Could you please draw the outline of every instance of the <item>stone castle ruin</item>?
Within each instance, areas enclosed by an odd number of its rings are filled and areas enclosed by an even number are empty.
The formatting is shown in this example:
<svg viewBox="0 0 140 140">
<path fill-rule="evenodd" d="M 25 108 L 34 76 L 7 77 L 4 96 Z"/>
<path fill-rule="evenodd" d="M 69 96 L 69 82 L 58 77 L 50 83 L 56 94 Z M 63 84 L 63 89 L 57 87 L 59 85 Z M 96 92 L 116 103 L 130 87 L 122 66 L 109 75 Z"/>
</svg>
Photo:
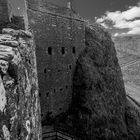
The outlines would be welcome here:
<svg viewBox="0 0 140 140">
<path fill-rule="evenodd" d="M 39 87 L 39 92 L 41 107 L 41 116 L 43 125 L 50 125 L 50 120 L 51 120 L 58 116 L 62 113 L 68 110 L 70 105 L 72 101 L 72 95 L 73 85 L 72 81 L 77 59 L 80 53 L 84 50 L 85 46 L 85 21 L 80 17 L 76 13 L 72 8 L 72 4 L 71 1 L 64 1 L 67 2 L 66 6 L 62 6 L 49 2 L 51 1 L 39 0 L 27 0 L 25 4 L 27 14 L 25 18 L 25 27 L 28 21 L 28 27 L 34 34 L 34 38 L 36 46 L 36 56 L 38 77 Z M 8 11 L 7 4 L 5 0 L 1 0 L 0 2 L 5 4 L 1 6 L 3 11 Z M 9 13 L 6 13 L 6 15 L 1 15 L 8 19 L 3 20 L 9 22 Z"/>
<path fill-rule="evenodd" d="M 24 19 L 29 22 L 28 23 L 30 29 L 34 32 L 36 47 L 37 64 L 37 68 L 39 80 L 39 88 L 41 103 L 42 115 L 43 121 L 50 115 L 54 117 L 67 110 L 72 98 L 72 79 L 76 61 L 80 53 L 85 47 L 85 21 L 80 17 L 76 13 L 72 8 L 71 1 L 64 1 L 68 4 L 64 7 L 54 4 L 55 0 L 51 3 L 50 1 L 36 0 L 26 0 L 26 7 L 28 19 Z M 8 9 L 7 4 L 5 0 L 1 0 L 0 3 L 2 3 L 0 6 L 3 8 L 0 8 L 4 11 L 5 15 L 0 12 L 2 14 L 3 24 L 6 24 L 3 22 L 9 22 Z M 59 3 L 56 1 L 57 4 Z"/>
<path fill-rule="evenodd" d="M 85 47 L 85 25 L 84 20 L 79 17 L 70 9 L 66 7 L 60 7 L 50 3 L 45 2 L 45 1 L 40 4 L 32 3 L 29 0 L 28 5 L 28 14 L 29 24 L 30 28 L 34 31 L 36 47 L 37 64 L 39 81 L 39 88 L 41 103 L 42 115 L 42 119 L 45 120 L 49 117 L 55 117 L 61 113 L 66 111 L 70 104 L 72 96 L 72 83 L 73 75 L 77 59 L 80 53 Z"/>
<path fill-rule="evenodd" d="M 58 139 L 73 140 L 94 140 L 92 139 L 103 140 L 139 140 L 140 136 L 140 114 L 139 109 L 140 105 L 132 100 L 131 98 L 127 98 L 125 91 L 124 84 L 121 71 L 116 54 L 115 48 L 110 35 L 104 28 L 96 24 L 89 25 L 73 10 L 72 0 L 25 0 L 25 13 L 24 20 L 20 17 L 14 17 L 11 21 L 8 4 L 6 0 L 0 0 L 0 102 L 0 139 L 5 140 L 41 140 L 43 135 L 43 140 L 54 140 Z M 20 29 L 24 29 L 23 24 L 26 30 L 18 30 Z M 41 105 L 41 112 L 40 109 L 40 103 Z"/>
<path fill-rule="evenodd" d="M 0 0 L 0 30 L 6 25 L 8 24 L 9 20 L 9 11 L 8 4 L 6 0 Z"/>
</svg>

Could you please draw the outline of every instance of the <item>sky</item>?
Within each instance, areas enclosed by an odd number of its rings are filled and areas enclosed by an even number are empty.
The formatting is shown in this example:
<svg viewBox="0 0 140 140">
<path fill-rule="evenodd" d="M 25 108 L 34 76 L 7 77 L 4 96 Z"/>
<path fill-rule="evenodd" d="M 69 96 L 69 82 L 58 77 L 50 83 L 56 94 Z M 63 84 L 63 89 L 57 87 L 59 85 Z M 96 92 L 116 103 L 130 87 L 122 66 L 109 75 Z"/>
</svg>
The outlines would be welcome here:
<svg viewBox="0 0 140 140">
<path fill-rule="evenodd" d="M 140 0 L 73 0 L 73 8 L 83 17 L 91 22 L 96 22 L 104 26 L 108 31 L 112 33 L 113 36 L 126 35 L 132 35 L 139 34 L 140 36 Z M 9 0 L 12 6 L 13 12 L 15 14 L 22 15 L 24 10 L 24 5 L 23 1 L 25 0 Z M 67 0 L 47 0 L 45 1 L 50 1 L 59 5 L 66 6 L 66 4 Z"/>
</svg>

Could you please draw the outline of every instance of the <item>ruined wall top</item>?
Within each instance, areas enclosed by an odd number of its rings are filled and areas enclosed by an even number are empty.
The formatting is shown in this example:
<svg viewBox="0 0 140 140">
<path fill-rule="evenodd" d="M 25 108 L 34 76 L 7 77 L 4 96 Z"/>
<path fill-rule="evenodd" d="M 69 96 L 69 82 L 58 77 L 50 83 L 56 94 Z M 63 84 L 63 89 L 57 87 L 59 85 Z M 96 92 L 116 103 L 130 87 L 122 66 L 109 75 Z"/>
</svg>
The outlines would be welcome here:
<svg viewBox="0 0 140 140">
<path fill-rule="evenodd" d="M 47 13 L 54 14 L 60 16 L 64 16 L 68 18 L 72 18 L 77 19 L 83 21 L 85 20 L 79 16 L 74 10 L 67 7 L 67 2 L 69 1 L 65 0 L 64 3 L 66 4 L 65 6 L 61 5 L 58 5 L 56 1 L 56 3 L 52 1 L 48 0 L 26 0 L 27 8 L 31 10 L 38 11 L 42 13 Z M 61 3 L 63 3 L 62 1 Z"/>
<path fill-rule="evenodd" d="M 2 27 L 3 26 L 7 23 L 9 22 L 9 16 L 8 5 L 8 1 L 6 0 L 0 0 L 0 30 Z"/>
</svg>

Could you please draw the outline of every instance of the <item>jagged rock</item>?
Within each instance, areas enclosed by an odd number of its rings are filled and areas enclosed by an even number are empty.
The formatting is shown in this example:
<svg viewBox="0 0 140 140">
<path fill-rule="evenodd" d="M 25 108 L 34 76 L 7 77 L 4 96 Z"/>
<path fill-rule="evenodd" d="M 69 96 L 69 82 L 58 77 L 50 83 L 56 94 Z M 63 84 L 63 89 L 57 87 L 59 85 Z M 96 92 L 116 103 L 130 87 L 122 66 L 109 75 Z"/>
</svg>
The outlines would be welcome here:
<svg viewBox="0 0 140 140">
<path fill-rule="evenodd" d="M 4 45 L 0 45 L 0 59 L 4 60 L 9 62 L 9 61 L 13 59 L 14 55 L 14 53 L 12 47 L 11 47 Z"/>
<path fill-rule="evenodd" d="M 7 70 L 8 70 L 9 64 L 8 62 L 4 60 L 0 60 L 0 73 L 6 74 Z"/>
<path fill-rule="evenodd" d="M 0 112 L 5 112 L 5 108 L 7 100 L 6 99 L 6 93 L 3 83 L 1 76 L 0 74 Z"/>
<path fill-rule="evenodd" d="M 3 34 L 8 34 L 14 36 L 27 37 L 31 38 L 32 36 L 32 34 L 28 31 L 20 30 L 16 30 L 9 28 L 4 28 L 2 31 Z"/>
<path fill-rule="evenodd" d="M 8 34 L 0 34 L 0 42 L 11 41 L 15 41 L 16 38 Z"/>
<path fill-rule="evenodd" d="M 86 28 L 86 47 L 84 51 L 78 58 L 73 80 L 73 100 L 72 107 L 74 127 L 77 128 L 76 134 L 83 140 L 94 140 L 92 139 L 99 140 L 122 140 L 127 138 L 127 129 L 125 121 L 125 107 L 126 97 L 122 75 L 120 67 L 118 63 L 118 59 L 117 59 L 115 50 L 114 45 L 108 32 L 106 32 L 103 28 L 98 25 L 91 25 Z"/>
<path fill-rule="evenodd" d="M 35 47 L 32 35 L 26 31 L 9 29 L 4 29 L 3 32 L 4 34 L 0 35 L 0 71 L 1 69 L 0 76 L 0 103 L 1 101 L 0 108 L 0 138 L 3 140 L 30 140 L 41 140 L 41 121 L 40 108 L 38 92 L 38 84 L 36 66 Z"/>
</svg>

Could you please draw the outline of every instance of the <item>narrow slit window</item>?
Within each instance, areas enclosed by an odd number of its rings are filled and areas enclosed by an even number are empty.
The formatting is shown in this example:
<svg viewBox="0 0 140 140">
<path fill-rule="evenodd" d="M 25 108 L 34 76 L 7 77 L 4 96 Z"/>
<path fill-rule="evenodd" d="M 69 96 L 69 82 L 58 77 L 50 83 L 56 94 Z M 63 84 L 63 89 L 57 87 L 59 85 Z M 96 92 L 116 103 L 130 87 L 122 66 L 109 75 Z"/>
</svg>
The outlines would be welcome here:
<svg viewBox="0 0 140 140">
<path fill-rule="evenodd" d="M 52 48 L 50 47 L 48 47 L 48 54 L 51 55 L 52 55 Z"/>
<path fill-rule="evenodd" d="M 72 66 L 70 64 L 69 67 L 70 71 L 72 68 Z"/>
<path fill-rule="evenodd" d="M 44 72 L 45 73 L 47 73 L 47 69 L 45 67 Z"/>
<path fill-rule="evenodd" d="M 72 49 L 73 54 L 77 53 L 76 52 L 76 50 L 74 46 Z"/>
<path fill-rule="evenodd" d="M 62 47 L 61 50 L 62 51 L 62 55 L 66 54 L 65 53 L 65 47 Z"/>
<path fill-rule="evenodd" d="M 46 92 L 46 97 L 50 96 L 49 95 L 49 92 Z"/>
<path fill-rule="evenodd" d="M 56 91 L 56 89 L 54 89 L 54 94 Z"/>
</svg>

